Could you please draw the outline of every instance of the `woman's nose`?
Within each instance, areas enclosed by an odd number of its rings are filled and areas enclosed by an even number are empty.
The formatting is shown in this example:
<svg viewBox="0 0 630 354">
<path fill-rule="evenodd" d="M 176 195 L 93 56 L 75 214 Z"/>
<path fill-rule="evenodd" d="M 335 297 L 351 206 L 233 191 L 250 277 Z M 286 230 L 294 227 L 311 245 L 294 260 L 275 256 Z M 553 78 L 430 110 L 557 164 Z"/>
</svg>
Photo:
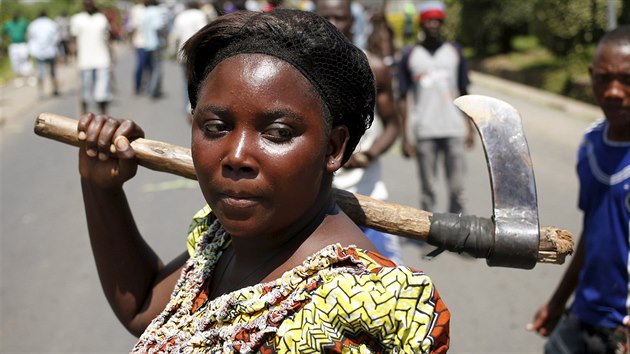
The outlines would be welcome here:
<svg viewBox="0 0 630 354">
<path fill-rule="evenodd" d="M 226 152 L 222 160 L 222 167 L 227 173 L 237 174 L 237 177 L 245 177 L 241 174 L 255 174 L 257 170 L 256 165 L 256 161 L 253 154 L 256 150 L 256 145 L 254 135 L 253 133 L 242 130 L 238 130 L 231 132 L 227 141 Z"/>
</svg>

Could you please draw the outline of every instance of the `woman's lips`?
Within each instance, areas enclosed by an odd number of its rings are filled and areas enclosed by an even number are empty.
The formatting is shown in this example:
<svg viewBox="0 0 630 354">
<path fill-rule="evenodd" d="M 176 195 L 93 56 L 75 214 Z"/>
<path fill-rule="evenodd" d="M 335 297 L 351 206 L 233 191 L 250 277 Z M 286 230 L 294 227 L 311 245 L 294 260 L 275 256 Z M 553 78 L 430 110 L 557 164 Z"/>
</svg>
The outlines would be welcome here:
<svg viewBox="0 0 630 354">
<path fill-rule="evenodd" d="M 244 208 L 251 207 L 255 205 L 259 204 L 260 199 L 256 197 L 246 195 L 230 194 L 221 194 L 220 199 L 223 203 L 227 206 L 238 208 Z"/>
</svg>

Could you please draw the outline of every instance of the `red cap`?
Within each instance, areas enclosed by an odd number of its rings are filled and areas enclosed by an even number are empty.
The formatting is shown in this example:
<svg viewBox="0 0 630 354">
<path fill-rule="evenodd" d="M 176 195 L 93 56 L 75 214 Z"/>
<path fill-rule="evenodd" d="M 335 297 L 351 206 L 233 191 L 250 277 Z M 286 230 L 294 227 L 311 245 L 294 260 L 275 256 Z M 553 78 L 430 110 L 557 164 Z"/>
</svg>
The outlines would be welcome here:
<svg viewBox="0 0 630 354">
<path fill-rule="evenodd" d="M 432 19 L 444 20 L 446 7 L 442 1 L 438 0 L 429 0 L 431 1 L 426 1 L 419 5 L 419 9 L 420 17 L 419 16 L 420 22 Z"/>
<path fill-rule="evenodd" d="M 420 14 L 420 21 L 422 22 L 431 19 L 443 20 L 445 14 L 443 10 L 437 9 L 430 9 Z"/>
</svg>

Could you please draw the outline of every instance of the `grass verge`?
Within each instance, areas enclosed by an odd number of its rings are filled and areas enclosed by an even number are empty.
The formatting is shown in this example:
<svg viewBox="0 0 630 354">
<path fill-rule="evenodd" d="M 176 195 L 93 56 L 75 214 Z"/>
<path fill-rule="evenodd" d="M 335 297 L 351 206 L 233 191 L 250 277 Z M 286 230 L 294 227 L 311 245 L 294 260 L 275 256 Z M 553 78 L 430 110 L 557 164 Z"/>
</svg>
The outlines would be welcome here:
<svg viewBox="0 0 630 354">
<path fill-rule="evenodd" d="M 539 45 L 534 37 L 516 37 L 513 43 L 514 52 L 502 54 L 480 59 L 470 58 L 471 67 L 475 70 L 521 83 L 589 103 L 595 103 L 591 93 L 590 82 L 588 70 L 594 50 L 594 46 L 576 47 L 567 57 L 558 57 Z M 471 53 L 464 52 L 469 56 Z"/>
</svg>

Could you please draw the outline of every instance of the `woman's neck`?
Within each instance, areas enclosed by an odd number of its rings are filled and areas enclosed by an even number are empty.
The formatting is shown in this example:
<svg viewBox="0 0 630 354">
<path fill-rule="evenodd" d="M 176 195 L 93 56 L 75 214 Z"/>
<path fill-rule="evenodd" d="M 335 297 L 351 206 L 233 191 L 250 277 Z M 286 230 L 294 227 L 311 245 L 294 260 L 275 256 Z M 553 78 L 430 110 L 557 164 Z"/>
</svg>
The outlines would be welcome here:
<svg viewBox="0 0 630 354">
<path fill-rule="evenodd" d="M 324 202 L 318 203 L 321 207 L 312 209 L 311 213 L 306 215 L 288 229 L 282 232 L 268 235 L 259 235 L 246 238 L 232 238 L 232 244 L 235 254 L 235 260 L 237 264 L 258 263 L 266 261 L 270 254 L 274 254 L 279 258 L 287 259 L 296 249 L 310 237 L 315 234 L 319 226 L 323 223 L 327 216 L 339 213 L 338 209 L 331 194 Z"/>
<path fill-rule="evenodd" d="M 225 252 L 217 268 L 217 274 L 211 285 L 211 299 L 216 296 L 259 283 L 271 281 L 280 277 L 285 272 L 302 263 L 305 259 L 324 247 L 335 242 L 335 234 L 332 230 L 339 229 L 339 222 L 334 220 L 344 219 L 346 224 L 353 224 L 340 210 L 331 197 L 328 203 L 315 214 L 309 222 L 295 232 L 275 237 L 241 238 L 232 238 L 232 244 Z M 342 234 L 345 231 L 339 230 Z"/>
</svg>

